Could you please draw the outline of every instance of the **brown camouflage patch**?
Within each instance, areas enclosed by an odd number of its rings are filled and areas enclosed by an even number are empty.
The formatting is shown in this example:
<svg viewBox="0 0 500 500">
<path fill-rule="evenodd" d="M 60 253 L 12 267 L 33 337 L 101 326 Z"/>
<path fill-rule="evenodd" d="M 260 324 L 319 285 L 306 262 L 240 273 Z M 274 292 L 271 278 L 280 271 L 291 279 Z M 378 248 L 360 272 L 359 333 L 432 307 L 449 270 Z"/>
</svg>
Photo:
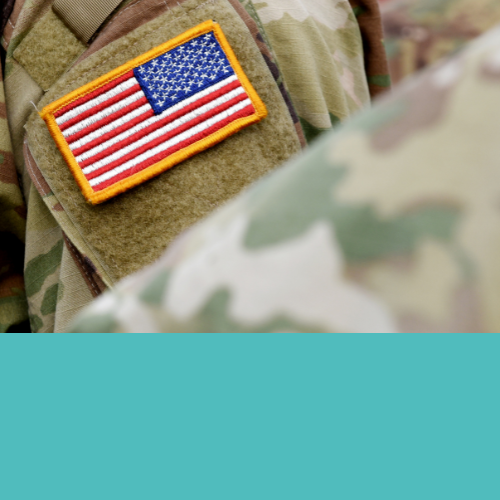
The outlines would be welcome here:
<svg viewBox="0 0 500 500">
<path fill-rule="evenodd" d="M 27 219 L 27 209 L 25 205 L 23 205 L 21 206 L 15 207 L 14 210 L 19 216 L 20 217 L 25 220 Z"/>
<path fill-rule="evenodd" d="M 22 294 L 24 290 L 24 281 L 22 275 L 14 274 L 2 279 L 0 283 L 0 299 L 2 298 L 9 297 Z"/>
<path fill-rule="evenodd" d="M 0 182 L 8 184 L 12 184 L 19 185 L 17 174 L 14 162 L 14 157 L 12 153 L 3 151 L 0 150 Z"/>
</svg>

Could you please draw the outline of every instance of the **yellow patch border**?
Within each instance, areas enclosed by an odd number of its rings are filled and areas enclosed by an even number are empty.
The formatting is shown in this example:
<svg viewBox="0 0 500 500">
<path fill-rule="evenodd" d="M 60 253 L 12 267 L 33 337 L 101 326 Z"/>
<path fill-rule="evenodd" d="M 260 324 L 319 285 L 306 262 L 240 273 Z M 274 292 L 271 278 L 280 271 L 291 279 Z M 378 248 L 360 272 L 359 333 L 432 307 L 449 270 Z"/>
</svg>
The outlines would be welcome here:
<svg viewBox="0 0 500 500">
<path fill-rule="evenodd" d="M 209 20 L 129 61 L 123 65 L 87 84 L 73 91 L 43 108 L 39 115 L 45 121 L 50 132 L 78 185 L 87 201 L 93 204 L 98 204 L 141 184 L 185 160 L 215 145 L 249 125 L 260 121 L 267 116 L 267 108 L 256 92 L 245 73 L 218 23 Z M 249 97 L 256 111 L 253 115 L 236 120 L 213 134 L 183 149 L 135 174 L 112 185 L 100 191 L 95 192 L 85 177 L 56 122 L 54 113 L 78 98 L 104 85 L 110 81 L 123 75 L 135 67 L 143 64 L 178 46 L 210 31 L 213 31 L 242 85 Z"/>
</svg>

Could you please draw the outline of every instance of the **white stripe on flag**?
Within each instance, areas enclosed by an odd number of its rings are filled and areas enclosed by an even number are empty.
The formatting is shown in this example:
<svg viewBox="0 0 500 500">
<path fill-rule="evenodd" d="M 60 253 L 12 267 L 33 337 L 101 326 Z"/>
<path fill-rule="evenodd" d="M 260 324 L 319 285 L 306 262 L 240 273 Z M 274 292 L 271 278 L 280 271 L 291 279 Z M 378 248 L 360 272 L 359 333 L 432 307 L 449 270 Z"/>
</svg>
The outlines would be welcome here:
<svg viewBox="0 0 500 500">
<path fill-rule="evenodd" d="M 91 125 L 117 111 L 146 96 L 141 89 L 127 98 L 112 105 L 113 106 L 108 107 L 92 116 L 79 122 L 73 126 L 64 131 L 63 132 L 64 137 L 70 136 Z"/>
<path fill-rule="evenodd" d="M 95 186 L 137 165 L 163 151 L 197 134 L 243 109 L 252 104 L 250 99 L 246 99 L 225 111 L 213 117 L 185 132 L 160 145 L 117 167 L 93 179 L 89 180 L 90 186 Z"/>
<path fill-rule="evenodd" d="M 188 122 L 245 92 L 242 87 L 239 87 L 203 106 L 187 114 L 182 117 L 135 142 L 94 164 L 83 169 L 84 174 L 89 173 L 115 160 L 146 143 Z M 76 157 L 78 164 L 107 149 L 113 145 L 129 137 L 152 124 L 164 118 L 169 115 L 163 113 L 140 123 L 115 137 Z"/>
<path fill-rule="evenodd" d="M 128 122 L 134 119 L 144 113 L 153 110 L 149 103 L 147 103 L 122 117 L 86 135 L 80 139 L 74 142 L 69 145 L 70 149 L 73 151 L 79 148 L 109 132 L 119 127 L 124 125 Z"/>
<path fill-rule="evenodd" d="M 60 117 L 56 119 L 56 123 L 60 125 L 86 111 L 97 105 L 101 104 L 107 100 L 134 86 L 139 84 L 135 77 L 133 77 L 113 88 L 107 92 L 81 105 L 76 107 L 60 116 Z"/>
<path fill-rule="evenodd" d="M 150 105 L 146 104 L 140 108 L 100 128 L 78 140 L 70 144 L 70 149 L 75 150 L 81 147 L 95 139 L 121 126 L 145 112 L 152 109 Z M 172 114 L 220 89 L 229 84 L 237 80 L 237 77 L 234 75 L 208 88 L 177 104 L 169 108 L 159 115 L 156 116 L 163 118 Z"/>
</svg>

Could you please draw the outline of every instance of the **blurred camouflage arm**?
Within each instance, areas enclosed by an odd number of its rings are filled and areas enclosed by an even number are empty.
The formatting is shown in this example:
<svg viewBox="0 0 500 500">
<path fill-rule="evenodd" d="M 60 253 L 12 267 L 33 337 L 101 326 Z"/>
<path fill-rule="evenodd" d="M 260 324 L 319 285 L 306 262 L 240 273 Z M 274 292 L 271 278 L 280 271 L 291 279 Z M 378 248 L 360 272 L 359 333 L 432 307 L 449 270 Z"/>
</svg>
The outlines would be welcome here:
<svg viewBox="0 0 500 500">
<path fill-rule="evenodd" d="M 297 160 L 280 169 L 208 219 L 181 236 L 156 265 L 122 282 L 115 291 L 97 300 L 76 322 L 76 331 L 392 331 L 499 331 L 500 269 L 498 258 L 500 251 L 500 142 L 497 135 L 500 128 L 500 29 L 481 38 L 460 55 L 407 83 L 378 105 L 327 136 Z"/>
</svg>

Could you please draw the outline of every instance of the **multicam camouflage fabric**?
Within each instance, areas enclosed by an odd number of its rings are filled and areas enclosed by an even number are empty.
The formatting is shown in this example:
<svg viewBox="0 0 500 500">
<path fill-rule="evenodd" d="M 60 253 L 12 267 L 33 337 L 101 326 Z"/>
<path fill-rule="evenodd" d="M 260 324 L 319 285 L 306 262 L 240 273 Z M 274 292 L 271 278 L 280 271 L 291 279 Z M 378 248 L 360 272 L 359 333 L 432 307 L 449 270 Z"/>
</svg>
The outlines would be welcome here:
<svg viewBox="0 0 500 500">
<path fill-rule="evenodd" d="M 497 260 L 500 253 L 500 140 L 500 28 L 495 29 L 471 44 L 467 50 L 404 84 L 391 96 L 317 142 L 308 152 L 264 180 L 177 240 L 157 264 L 122 282 L 114 291 L 101 297 L 77 320 L 75 331 L 500 331 L 500 267 Z"/>
<path fill-rule="evenodd" d="M 50 10 L 51 0 L 17 0 L 2 37 L 2 44 L 7 53 L 5 72 L 6 101 L 15 163 L 27 209 L 26 250 L 24 276 L 27 301 L 32 330 L 40 332 L 65 331 L 75 314 L 106 288 L 94 262 L 81 250 L 86 245 L 72 229 L 70 216 L 54 196 L 34 162 L 25 141 L 24 124 L 43 94 L 43 90 L 15 58 L 14 51 L 28 35 L 36 24 Z M 305 3 L 294 0 L 270 0 L 263 2 L 239 1 L 258 24 L 262 42 L 261 53 L 274 65 L 274 57 L 279 64 L 281 72 L 276 68 L 277 83 L 282 86 L 283 80 L 292 92 L 292 101 L 299 110 L 300 122 L 307 139 L 313 139 L 321 132 L 366 105 L 369 100 L 369 94 L 364 67 L 370 55 L 366 50 L 364 62 L 361 35 L 352 9 L 346 0 L 316 0 Z M 141 9 L 141 0 L 123 2 L 106 26 L 106 34 L 97 37 L 79 60 L 130 30 L 157 11 L 179 4 L 169 0 L 148 1 L 148 9 Z M 16 296 L 18 313 L 10 313 L 8 320 L 0 318 L 4 330 L 27 315 L 22 282 L 18 271 L 18 282 L 7 294 L 8 298 Z M 281 36 L 295 39 L 303 49 L 295 55 L 283 50 Z M 358 0 L 362 4 L 373 4 L 376 0 Z M 24 230 L 17 228 L 17 239 L 22 238 Z M 375 19 L 374 27 L 380 27 L 380 22 Z M 311 57 L 304 57 L 306 47 Z M 377 39 L 376 29 L 371 39 Z M 366 10 L 365 19 L 372 15 Z M 335 86 L 335 94 L 329 90 Z M 289 8 L 299 5 L 300 9 Z"/>
<path fill-rule="evenodd" d="M 431 64 L 462 47 L 468 42 L 490 29 L 500 22 L 500 2 L 493 0 L 391 0 L 384 3 L 382 7 L 382 15 L 385 34 L 385 42 L 389 63 L 391 76 L 393 83 Z"/>
<path fill-rule="evenodd" d="M 318 0 L 306 3 L 299 0 L 268 0 L 254 4 L 255 9 L 277 58 L 292 99 L 308 139 L 314 138 L 320 131 L 328 129 L 369 103 L 369 92 L 364 70 L 362 42 L 354 13 L 347 0 Z"/>
</svg>

